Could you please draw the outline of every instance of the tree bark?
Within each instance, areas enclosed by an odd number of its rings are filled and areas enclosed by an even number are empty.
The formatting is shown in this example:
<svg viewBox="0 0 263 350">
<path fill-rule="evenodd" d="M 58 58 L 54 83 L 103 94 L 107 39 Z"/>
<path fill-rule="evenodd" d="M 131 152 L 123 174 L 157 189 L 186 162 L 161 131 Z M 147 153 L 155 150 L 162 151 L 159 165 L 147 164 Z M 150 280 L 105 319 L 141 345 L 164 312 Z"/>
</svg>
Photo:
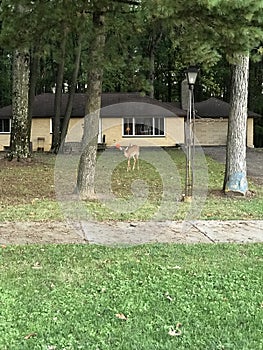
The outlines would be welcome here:
<svg viewBox="0 0 263 350">
<path fill-rule="evenodd" d="M 233 193 L 245 195 L 248 190 L 246 162 L 246 145 L 247 123 L 247 111 L 248 89 L 249 59 L 249 54 L 235 55 L 236 63 L 232 65 L 232 76 L 230 106 L 230 112 L 228 124 L 228 131 L 226 155 L 226 163 L 224 183 L 223 190 L 224 188 L 225 193 Z"/>
<path fill-rule="evenodd" d="M 80 159 L 77 182 L 77 189 L 81 200 L 95 199 L 95 173 L 99 127 L 99 122 L 101 102 L 102 83 L 103 71 L 103 64 L 105 41 L 104 16 L 103 10 L 94 12 L 93 17 L 93 27 L 94 39 L 90 54 L 90 70 L 88 76 L 87 103 L 86 103 L 84 124 L 83 139 L 83 150 Z"/>
<path fill-rule="evenodd" d="M 155 56 L 156 50 L 160 41 L 162 37 L 162 26 L 160 21 L 157 21 L 157 22 L 153 24 L 153 31 L 149 39 L 148 49 L 149 67 L 149 76 L 148 80 L 150 86 L 149 97 L 154 98 L 154 90 L 155 70 Z"/>
<path fill-rule="evenodd" d="M 58 65 L 55 94 L 54 111 L 54 115 L 52 135 L 52 141 L 51 152 L 57 154 L 59 150 L 61 139 L 60 134 L 61 130 L 60 123 L 61 112 L 62 96 L 62 91 L 64 75 L 65 58 L 66 48 L 67 32 L 67 28 L 64 28 L 62 42 L 61 40 L 60 51 L 60 57 Z"/>
<path fill-rule="evenodd" d="M 69 123 L 73 106 L 73 102 L 76 88 L 79 69 L 80 65 L 81 49 L 82 45 L 81 44 L 81 35 L 79 35 L 78 40 L 77 46 L 75 50 L 75 56 L 74 69 L 70 86 L 69 90 L 69 94 L 65 115 L 63 121 L 62 129 L 61 134 L 61 144 L 64 144 L 65 140 L 68 130 Z"/>
<path fill-rule="evenodd" d="M 33 49 L 31 54 L 30 65 L 29 89 L 28 118 L 28 138 L 30 141 L 31 137 L 32 117 L 33 109 L 33 105 L 36 93 L 36 88 L 37 80 L 38 74 L 37 76 L 39 64 L 39 57 L 35 50 Z"/>
<path fill-rule="evenodd" d="M 28 116 L 29 100 L 29 84 L 30 58 L 28 50 L 17 50 L 14 52 L 13 69 L 12 106 L 12 119 L 11 126 L 10 149 L 9 158 L 11 161 L 14 157 L 18 160 L 22 159 L 26 159 L 31 157 L 30 148 L 30 137 Z"/>
<path fill-rule="evenodd" d="M 155 52 L 154 47 L 152 44 L 149 49 L 149 83 L 150 87 L 149 96 L 150 98 L 154 98 L 154 88 L 155 70 Z"/>
</svg>

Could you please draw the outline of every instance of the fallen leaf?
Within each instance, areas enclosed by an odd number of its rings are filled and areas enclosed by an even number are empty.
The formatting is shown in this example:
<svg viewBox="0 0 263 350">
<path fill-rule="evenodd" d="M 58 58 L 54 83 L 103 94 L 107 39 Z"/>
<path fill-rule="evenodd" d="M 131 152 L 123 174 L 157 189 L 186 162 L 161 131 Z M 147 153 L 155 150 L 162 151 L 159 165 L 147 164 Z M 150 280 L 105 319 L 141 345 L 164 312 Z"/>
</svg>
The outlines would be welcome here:
<svg viewBox="0 0 263 350">
<path fill-rule="evenodd" d="M 169 335 L 173 337 L 177 336 L 177 337 L 183 333 L 179 330 L 181 329 L 170 329 L 168 333 Z"/>
<path fill-rule="evenodd" d="M 168 333 L 170 336 L 180 336 L 181 335 L 181 331 L 178 329 L 170 329 Z"/>
<path fill-rule="evenodd" d="M 165 294 L 166 299 L 167 299 L 172 302 L 173 300 L 173 299 L 169 294 L 167 291 Z"/>
<path fill-rule="evenodd" d="M 182 333 L 180 329 L 179 329 L 182 325 L 182 324 L 178 322 L 176 325 L 175 330 L 172 326 L 170 329 L 168 333 L 171 336 L 180 336 Z"/>
<path fill-rule="evenodd" d="M 116 314 L 116 317 L 119 319 L 123 320 L 127 320 L 127 318 L 123 313 L 120 313 Z"/>
<path fill-rule="evenodd" d="M 30 333 L 23 338 L 25 339 L 29 339 L 36 336 L 38 334 L 36 333 Z"/>
<path fill-rule="evenodd" d="M 3 245 L 2 243 L 1 248 L 3 248 L 3 249 L 7 247 L 4 243 Z"/>
<path fill-rule="evenodd" d="M 37 262 L 31 267 L 34 269 L 42 269 L 42 267 L 39 262 Z"/>
</svg>

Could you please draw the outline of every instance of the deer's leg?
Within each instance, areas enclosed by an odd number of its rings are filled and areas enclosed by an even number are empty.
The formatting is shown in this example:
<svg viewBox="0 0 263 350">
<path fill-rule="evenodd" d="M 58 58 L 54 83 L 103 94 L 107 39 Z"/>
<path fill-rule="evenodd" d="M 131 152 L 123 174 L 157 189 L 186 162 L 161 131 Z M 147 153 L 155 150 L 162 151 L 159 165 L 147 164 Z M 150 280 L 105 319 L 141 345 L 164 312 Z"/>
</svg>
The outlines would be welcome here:
<svg viewBox="0 0 263 350">
<path fill-rule="evenodd" d="M 136 158 L 137 157 L 133 156 L 134 161 L 133 164 L 133 171 L 135 168 L 136 162 Z"/>
<path fill-rule="evenodd" d="M 139 159 L 137 155 L 134 155 L 133 158 L 134 159 L 133 170 L 135 170 L 136 164 L 137 162 L 137 168 L 139 171 Z"/>
<path fill-rule="evenodd" d="M 127 171 L 131 170 L 130 169 L 130 158 L 128 158 L 128 160 Z"/>
</svg>

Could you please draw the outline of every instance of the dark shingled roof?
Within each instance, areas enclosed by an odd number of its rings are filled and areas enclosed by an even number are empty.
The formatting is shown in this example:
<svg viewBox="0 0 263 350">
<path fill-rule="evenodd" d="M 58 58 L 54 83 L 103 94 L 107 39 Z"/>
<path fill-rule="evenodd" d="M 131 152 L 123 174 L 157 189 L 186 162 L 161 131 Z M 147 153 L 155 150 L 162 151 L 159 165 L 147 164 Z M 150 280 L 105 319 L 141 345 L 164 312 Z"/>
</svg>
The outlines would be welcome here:
<svg viewBox="0 0 263 350">
<path fill-rule="evenodd" d="M 186 116 L 186 112 L 177 107 L 151 98 L 147 96 L 142 96 L 138 93 L 102 93 L 102 103 L 101 116 L 104 117 L 143 116 Z M 54 103 L 55 95 L 52 93 L 44 93 L 35 97 L 33 108 L 33 117 L 50 117 L 54 115 Z M 83 117 L 85 113 L 86 94 L 82 93 L 75 93 L 73 107 L 71 117 Z M 0 118 L 9 118 L 12 114 L 11 105 L 0 109 Z M 62 106 L 61 111 L 62 117 L 65 113 L 68 96 L 68 94 L 62 94 Z"/>
<path fill-rule="evenodd" d="M 229 117 L 229 113 L 230 107 L 229 103 L 223 101 L 213 97 L 207 100 L 200 102 L 195 103 L 195 108 L 197 116 L 201 117 L 202 118 L 212 118 Z M 248 116 L 251 117 L 260 117 L 260 115 L 256 113 L 249 111 L 248 112 Z"/>
</svg>

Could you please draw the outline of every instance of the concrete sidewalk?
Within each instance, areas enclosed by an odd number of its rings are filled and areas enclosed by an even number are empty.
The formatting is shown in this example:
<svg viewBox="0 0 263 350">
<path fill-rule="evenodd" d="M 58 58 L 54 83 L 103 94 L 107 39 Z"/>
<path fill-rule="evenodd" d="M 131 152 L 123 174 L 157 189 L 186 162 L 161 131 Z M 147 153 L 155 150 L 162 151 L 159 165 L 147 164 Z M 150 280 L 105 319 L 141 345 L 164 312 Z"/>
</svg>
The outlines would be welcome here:
<svg viewBox="0 0 263 350">
<path fill-rule="evenodd" d="M 201 221 L 187 222 L 170 221 L 160 222 L 149 221 L 151 222 L 143 222 L 129 223 L 125 222 L 103 223 L 82 222 L 77 229 L 79 233 L 82 231 L 89 243 L 112 245 L 110 244 L 125 244 L 162 243 L 248 243 L 263 242 L 263 220 L 249 221 Z"/>
<path fill-rule="evenodd" d="M 0 244 L 31 244 L 38 243 L 42 244 L 51 243 L 86 243 L 108 245 L 131 245 L 147 243 L 182 243 L 186 244 L 190 243 L 250 243 L 263 242 L 263 220 L 249 221 L 207 221 L 200 220 L 191 222 L 170 221 L 160 222 L 155 221 L 139 222 L 81 222 L 67 223 L 62 221 L 40 222 L 12 222 L 0 223 Z"/>
</svg>

